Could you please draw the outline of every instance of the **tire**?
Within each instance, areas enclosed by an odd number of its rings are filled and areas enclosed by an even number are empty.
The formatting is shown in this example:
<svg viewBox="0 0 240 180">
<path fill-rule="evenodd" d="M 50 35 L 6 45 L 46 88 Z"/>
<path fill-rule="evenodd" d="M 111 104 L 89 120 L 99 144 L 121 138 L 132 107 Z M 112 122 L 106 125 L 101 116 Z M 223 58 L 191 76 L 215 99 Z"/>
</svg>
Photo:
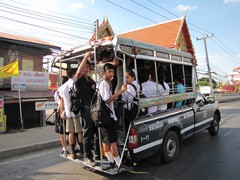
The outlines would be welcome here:
<svg viewBox="0 0 240 180">
<path fill-rule="evenodd" d="M 210 135 L 212 136 L 216 136 L 218 133 L 220 124 L 219 126 L 219 124 L 220 118 L 218 114 L 214 114 L 214 118 L 212 124 L 208 129 Z"/>
<path fill-rule="evenodd" d="M 177 157 L 179 152 L 179 139 L 177 133 L 173 131 L 169 131 L 165 136 L 163 143 L 162 150 L 162 162 L 167 163 L 174 161 Z"/>
</svg>

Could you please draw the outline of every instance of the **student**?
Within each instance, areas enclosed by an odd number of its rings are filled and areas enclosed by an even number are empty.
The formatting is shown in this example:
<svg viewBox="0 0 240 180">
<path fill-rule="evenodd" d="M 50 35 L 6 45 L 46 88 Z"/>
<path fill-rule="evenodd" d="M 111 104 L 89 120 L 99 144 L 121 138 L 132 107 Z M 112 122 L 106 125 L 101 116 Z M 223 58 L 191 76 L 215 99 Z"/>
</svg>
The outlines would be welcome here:
<svg viewBox="0 0 240 180">
<path fill-rule="evenodd" d="M 103 68 L 106 63 L 111 63 L 115 68 L 119 63 L 119 62 L 115 57 L 112 62 L 111 60 L 111 52 L 105 50 L 100 53 L 99 62 L 96 67 L 97 80 L 101 79 L 103 76 Z"/>
<path fill-rule="evenodd" d="M 125 115 L 125 127 L 128 127 L 130 123 L 131 119 L 132 121 L 135 115 L 136 117 L 136 114 L 133 109 L 134 104 L 133 101 L 135 96 L 136 98 L 136 91 L 137 87 L 136 85 L 137 83 L 135 79 L 135 74 L 132 70 L 128 69 L 126 71 L 126 79 L 127 87 L 126 91 L 122 93 L 122 101 L 127 103 L 125 105 L 124 103 Z M 139 86 L 138 87 L 139 89 Z"/>
<path fill-rule="evenodd" d="M 165 82 L 165 75 L 163 73 L 159 73 L 158 76 L 158 80 L 159 82 L 158 87 L 160 95 L 161 96 L 165 96 L 169 95 L 170 89 L 169 85 Z M 166 110 L 167 108 L 167 104 L 161 104 L 160 106 L 159 104 L 158 110 Z"/>
<path fill-rule="evenodd" d="M 55 132 L 60 134 L 60 141 L 62 146 L 62 150 L 61 154 L 65 154 L 63 155 L 67 156 L 67 152 L 68 153 L 66 149 L 66 145 L 64 133 L 65 130 L 63 128 L 63 123 L 65 123 L 64 127 L 65 126 L 66 128 L 66 122 L 65 120 L 61 118 L 60 113 L 60 109 L 61 99 L 60 94 L 61 94 L 60 92 L 62 91 L 62 87 L 63 87 L 65 82 L 67 82 L 68 78 L 67 76 L 63 76 L 62 83 L 62 85 L 55 91 L 54 96 L 55 103 L 57 104 L 58 108 L 56 111 L 55 115 L 56 119 L 55 124 Z"/>
<path fill-rule="evenodd" d="M 81 110 L 82 119 L 83 137 L 84 151 L 85 155 L 84 160 L 88 165 L 93 166 L 93 167 L 97 165 L 93 158 L 92 147 L 92 141 L 94 141 L 95 160 L 100 159 L 99 148 L 98 133 L 97 128 L 92 120 L 91 121 L 90 114 L 90 109 L 89 109 L 91 101 L 95 91 L 95 82 L 89 75 L 88 77 L 89 69 L 89 65 L 88 58 L 90 58 L 91 54 L 91 52 L 87 52 L 85 56 L 81 62 L 78 68 L 76 75 L 77 78 L 76 85 L 77 88 L 81 88 L 82 94 L 82 99 L 83 107 Z"/>
<path fill-rule="evenodd" d="M 110 164 L 110 166 L 114 166 L 114 160 L 116 164 L 116 165 L 120 167 L 120 158 L 118 153 L 117 140 L 117 136 L 116 125 L 117 118 L 115 114 L 113 102 L 118 97 L 127 89 L 126 85 L 122 85 L 121 89 L 114 94 L 112 96 L 111 85 L 111 79 L 113 78 L 114 74 L 114 65 L 108 63 L 104 65 L 103 70 L 103 80 L 98 84 L 99 88 L 99 92 L 103 100 L 106 104 L 111 110 L 112 111 L 111 116 L 112 120 L 110 124 L 104 127 L 100 127 L 100 129 L 102 140 L 103 148 L 107 158 Z"/>
<path fill-rule="evenodd" d="M 147 97 L 145 98 L 156 97 L 157 95 L 157 86 L 156 82 L 151 81 L 148 79 L 151 79 L 150 72 L 150 70 L 148 69 L 141 69 L 138 73 L 138 77 L 139 83 L 142 87 L 142 94 L 143 94 Z M 153 106 L 148 108 L 148 112 L 149 114 L 153 113 L 157 111 L 157 106 Z"/>
<path fill-rule="evenodd" d="M 184 93 L 185 89 L 185 88 L 182 83 L 182 78 L 178 77 L 179 78 L 175 78 L 174 83 L 175 81 L 177 92 L 177 93 L 181 94 Z M 176 102 L 175 106 L 178 107 L 182 106 L 182 102 L 184 101 L 179 101 L 177 102 Z"/>
<path fill-rule="evenodd" d="M 77 115 L 77 116 L 72 112 L 71 111 L 71 105 L 69 93 L 70 90 L 73 86 L 74 80 L 75 82 L 76 69 L 71 69 L 68 73 L 69 80 L 68 78 L 68 80 L 64 85 L 60 94 L 61 98 L 61 102 L 60 111 L 61 115 L 65 113 L 62 112 L 65 111 L 66 119 L 66 132 L 69 133 L 69 142 L 71 150 L 70 156 L 72 159 L 76 159 L 75 144 L 75 135 L 73 134 L 77 133 L 78 135 L 78 140 L 80 148 L 80 149 L 83 153 L 82 136 L 82 126 L 80 120 L 80 115 Z"/>
</svg>

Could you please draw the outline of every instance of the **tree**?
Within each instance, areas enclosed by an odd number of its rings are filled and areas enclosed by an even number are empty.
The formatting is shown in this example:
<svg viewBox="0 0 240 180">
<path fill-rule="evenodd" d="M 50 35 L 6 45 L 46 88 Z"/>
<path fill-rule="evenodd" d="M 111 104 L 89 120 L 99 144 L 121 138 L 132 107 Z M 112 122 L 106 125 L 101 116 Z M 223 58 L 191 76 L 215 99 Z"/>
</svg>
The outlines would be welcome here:
<svg viewBox="0 0 240 180">
<path fill-rule="evenodd" d="M 210 86 L 209 78 L 204 77 L 198 80 L 198 85 L 201 86 Z M 212 78 L 213 88 L 216 88 L 217 86 L 217 82 L 213 79 Z"/>
</svg>

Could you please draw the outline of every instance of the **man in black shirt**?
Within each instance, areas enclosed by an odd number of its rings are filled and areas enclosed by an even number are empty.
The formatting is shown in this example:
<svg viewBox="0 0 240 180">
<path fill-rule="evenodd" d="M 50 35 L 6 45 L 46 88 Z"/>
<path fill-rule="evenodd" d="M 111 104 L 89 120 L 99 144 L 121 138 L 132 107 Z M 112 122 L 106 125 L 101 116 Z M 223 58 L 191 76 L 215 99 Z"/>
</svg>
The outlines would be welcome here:
<svg viewBox="0 0 240 180">
<path fill-rule="evenodd" d="M 92 120 L 90 116 L 90 111 L 89 107 L 94 93 L 95 91 L 95 81 L 88 76 L 89 68 L 88 59 L 91 55 L 91 52 L 87 52 L 85 56 L 79 66 L 76 75 L 78 80 L 76 82 L 76 87 L 81 89 L 82 93 L 82 99 L 83 107 L 81 111 L 82 120 L 83 140 L 85 159 L 84 161 L 88 164 L 92 166 L 96 166 L 97 164 L 93 159 L 93 155 L 91 151 L 92 147 L 92 140 L 94 139 L 95 152 L 99 157 L 99 148 L 98 135 L 97 128 Z"/>
</svg>

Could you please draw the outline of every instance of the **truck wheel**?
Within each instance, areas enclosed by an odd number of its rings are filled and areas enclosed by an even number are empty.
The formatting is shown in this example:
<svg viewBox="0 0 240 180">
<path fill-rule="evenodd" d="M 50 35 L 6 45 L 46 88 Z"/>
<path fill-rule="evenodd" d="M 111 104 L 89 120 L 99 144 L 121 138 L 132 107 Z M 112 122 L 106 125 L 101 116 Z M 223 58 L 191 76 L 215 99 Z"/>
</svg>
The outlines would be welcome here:
<svg viewBox="0 0 240 180">
<path fill-rule="evenodd" d="M 218 134 L 219 128 L 219 124 L 220 118 L 218 114 L 214 114 L 214 118 L 212 124 L 208 129 L 210 135 L 212 136 L 216 136 Z"/>
<path fill-rule="evenodd" d="M 179 150 L 179 139 L 177 134 L 173 131 L 169 131 L 166 135 L 163 142 L 162 151 L 162 160 L 164 163 L 168 163 L 173 161 L 177 158 Z"/>
</svg>

